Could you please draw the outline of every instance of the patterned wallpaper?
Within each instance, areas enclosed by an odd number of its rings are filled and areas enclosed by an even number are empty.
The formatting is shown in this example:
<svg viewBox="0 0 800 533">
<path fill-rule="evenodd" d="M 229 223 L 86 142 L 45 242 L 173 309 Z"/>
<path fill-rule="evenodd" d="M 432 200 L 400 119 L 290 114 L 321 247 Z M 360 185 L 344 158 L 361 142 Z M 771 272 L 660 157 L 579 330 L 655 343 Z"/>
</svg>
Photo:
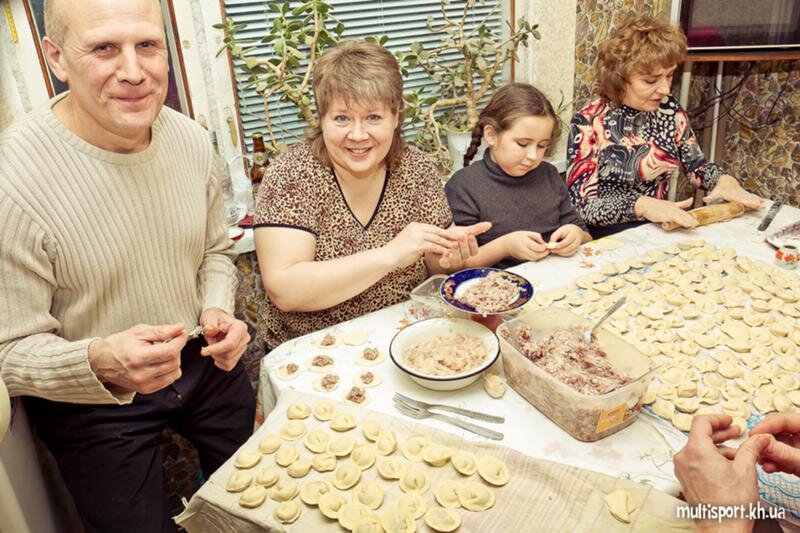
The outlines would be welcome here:
<svg viewBox="0 0 800 533">
<path fill-rule="evenodd" d="M 726 100 L 729 111 L 723 105 L 722 114 L 730 116 L 724 134 L 724 149 L 717 154 L 717 162 L 731 174 L 740 178 L 748 190 L 773 199 L 781 195 L 788 204 L 800 206 L 800 60 L 747 63 L 726 63 L 724 74 L 728 86 L 733 87 L 741 82 L 741 87 L 734 98 Z M 577 11 L 574 105 L 579 108 L 592 98 L 597 47 L 623 17 L 632 12 L 655 15 L 669 14 L 670 0 L 578 0 Z M 716 63 L 696 63 L 693 67 L 688 109 L 697 108 L 712 97 Z M 692 118 L 692 125 L 699 139 L 710 136 L 710 118 L 702 115 Z M 691 191 L 683 179 L 680 190 L 684 197 Z M 673 89 L 676 94 L 680 80 L 676 77 Z M 704 151 L 708 154 L 708 145 L 704 144 Z M 754 131 L 752 125 L 761 126 Z"/>
<path fill-rule="evenodd" d="M 578 0 L 576 18 L 575 73 L 575 91 L 574 96 L 575 108 L 579 109 L 592 99 L 598 46 L 627 15 L 634 13 L 653 15 L 668 13 L 669 5 L 662 7 L 664 3 L 659 0 Z"/>
</svg>

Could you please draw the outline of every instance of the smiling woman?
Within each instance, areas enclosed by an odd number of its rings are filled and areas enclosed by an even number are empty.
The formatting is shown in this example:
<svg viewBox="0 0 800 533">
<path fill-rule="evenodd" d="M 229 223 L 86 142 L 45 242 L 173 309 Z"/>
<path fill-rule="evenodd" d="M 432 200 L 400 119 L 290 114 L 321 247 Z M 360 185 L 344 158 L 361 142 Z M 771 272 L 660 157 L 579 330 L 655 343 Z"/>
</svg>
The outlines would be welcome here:
<svg viewBox="0 0 800 533">
<path fill-rule="evenodd" d="M 307 141 L 296 144 L 270 165 L 261 187 L 255 218 L 255 241 L 261 274 L 268 297 L 263 337 L 269 349 L 297 336 L 342 322 L 403 300 L 411 289 L 432 273 L 456 270 L 477 250 L 475 235 L 489 228 L 485 223 L 462 229 L 452 226 L 452 217 L 434 166 L 419 150 L 404 146 L 401 129 L 403 118 L 403 82 L 395 56 L 377 44 L 360 41 L 344 41 L 323 55 L 313 69 L 313 85 L 320 125 L 309 133 Z"/>
</svg>

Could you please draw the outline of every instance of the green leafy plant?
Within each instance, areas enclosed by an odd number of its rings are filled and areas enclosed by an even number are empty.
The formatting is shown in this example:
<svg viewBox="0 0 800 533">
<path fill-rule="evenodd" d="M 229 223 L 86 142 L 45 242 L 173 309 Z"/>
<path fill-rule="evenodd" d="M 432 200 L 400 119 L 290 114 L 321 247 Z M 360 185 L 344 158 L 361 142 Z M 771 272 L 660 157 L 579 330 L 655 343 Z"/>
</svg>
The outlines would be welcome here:
<svg viewBox="0 0 800 533">
<path fill-rule="evenodd" d="M 467 0 L 459 18 L 450 18 L 445 10 L 451 0 L 441 0 L 442 23 L 435 25 L 433 17 L 428 17 L 427 30 L 442 36 L 435 46 L 427 48 L 418 42 L 411 43 L 410 52 L 397 54 L 405 73 L 410 69 L 420 67 L 438 84 L 430 93 L 415 91 L 405 94 L 406 114 L 417 129 L 418 134 L 415 144 L 438 160 L 442 168 L 449 168 L 451 163 L 449 154 L 441 138 L 444 129 L 459 131 L 470 131 L 478 122 L 478 105 L 497 85 L 500 71 L 509 61 L 518 59 L 517 54 L 520 46 L 528 46 L 530 38 L 539 39 L 538 26 L 532 25 L 523 17 L 518 19 L 515 27 L 509 23 L 510 35 L 503 40 L 487 22 L 502 8 L 499 0 L 492 1 L 492 9 L 479 21 L 474 29 L 466 28 L 475 17 L 475 9 L 478 3 L 485 4 L 487 0 Z"/>
<path fill-rule="evenodd" d="M 345 26 L 332 15 L 333 7 L 323 0 L 307 0 L 292 8 L 290 1 L 266 3 L 268 10 L 276 14 L 269 32 L 260 39 L 251 39 L 238 37 L 247 24 L 237 24 L 229 17 L 221 24 L 213 25 L 224 32 L 223 46 L 218 53 L 228 50 L 233 58 L 241 60 L 241 68 L 248 78 L 246 88 L 254 88 L 263 101 L 267 134 L 265 139 L 267 151 L 273 156 L 286 146 L 279 141 L 270 120 L 269 98 L 277 94 L 280 101 L 292 103 L 299 111 L 298 116 L 306 121 L 312 127 L 318 125 L 312 97 L 311 76 L 314 63 L 324 50 L 340 41 Z M 265 58 L 251 55 L 258 48 L 255 43 L 271 43 L 272 54 Z"/>
</svg>

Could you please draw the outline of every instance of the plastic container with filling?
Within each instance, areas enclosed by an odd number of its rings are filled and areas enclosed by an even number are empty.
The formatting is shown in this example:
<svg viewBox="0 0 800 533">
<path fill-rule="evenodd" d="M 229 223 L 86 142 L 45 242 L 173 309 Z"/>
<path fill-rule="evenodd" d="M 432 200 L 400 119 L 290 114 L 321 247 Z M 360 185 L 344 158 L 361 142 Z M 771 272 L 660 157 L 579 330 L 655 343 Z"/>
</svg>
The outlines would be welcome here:
<svg viewBox="0 0 800 533">
<path fill-rule="evenodd" d="M 601 328 L 596 333 L 597 342 L 606 353 L 610 364 L 616 371 L 633 379 L 630 383 L 603 395 L 593 395 L 581 393 L 552 376 L 523 355 L 516 347 L 517 329 L 524 324 L 530 325 L 534 340 L 538 340 L 558 329 L 578 325 L 592 327 L 591 323 L 582 317 L 564 309 L 550 307 L 527 313 L 504 324 L 497 330 L 505 373 L 509 385 L 541 412 L 576 439 L 588 442 L 597 441 L 622 429 L 634 422 L 641 408 L 642 398 L 657 369 L 650 369 L 650 359 L 617 336 Z"/>
</svg>

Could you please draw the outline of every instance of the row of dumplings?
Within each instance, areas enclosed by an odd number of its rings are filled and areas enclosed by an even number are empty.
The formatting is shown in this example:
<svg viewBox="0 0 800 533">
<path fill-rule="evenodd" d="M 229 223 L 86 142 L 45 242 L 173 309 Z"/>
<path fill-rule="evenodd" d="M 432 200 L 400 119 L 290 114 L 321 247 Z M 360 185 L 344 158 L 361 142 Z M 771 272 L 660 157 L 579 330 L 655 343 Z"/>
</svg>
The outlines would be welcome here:
<svg viewBox="0 0 800 533">
<path fill-rule="evenodd" d="M 622 294 L 628 296 L 629 304 L 613 315 L 606 327 L 652 358 L 652 366 L 661 368 L 645 398 L 645 403 L 652 403 L 654 412 L 682 430 L 688 430 L 694 413 L 721 412 L 730 413 L 741 426 L 752 410 L 747 401 L 752 399 L 753 407 L 760 412 L 796 410 L 798 382 L 800 331 L 796 322 L 800 313 L 800 293 L 797 276 L 743 256 L 737 256 L 734 249 L 718 249 L 702 241 L 692 241 L 649 253 L 643 259 L 605 265 L 602 273 L 591 274 L 576 281 L 582 292 L 572 298 L 567 288 L 541 296 L 542 302 L 571 307 L 573 311 L 590 317 L 605 311 Z M 646 273 L 632 271 L 647 267 Z"/>
<path fill-rule="evenodd" d="M 504 463 L 491 456 L 479 457 L 464 450 L 454 453 L 448 447 L 431 441 L 426 435 L 412 434 L 398 445 L 395 433 L 386 430 L 379 421 L 368 419 L 360 427 L 367 442 L 356 442 L 355 437 L 348 432 L 359 425 L 352 413 L 337 412 L 332 402 L 320 399 L 312 408 L 304 403 L 293 403 L 287 410 L 287 420 L 278 435 L 268 434 L 259 439 L 259 450 L 244 450 L 235 456 L 234 465 L 238 470 L 228 479 L 227 491 L 240 494 L 239 503 L 244 508 L 259 508 L 268 497 L 279 503 L 273 512 L 273 518 L 280 523 L 292 523 L 300 516 L 301 508 L 295 497 L 310 506 L 316 506 L 323 515 L 338 522 L 343 528 L 354 531 L 412 531 L 416 529 L 415 520 L 424 516 L 425 522 L 435 531 L 451 531 L 460 526 L 460 516 L 452 510 L 458 506 L 473 511 L 483 511 L 494 506 L 494 494 L 481 482 L 446 480 L 438 482 L 433 491 L 434 500 L 440 504 L 429 509 L 422 496 L 430 490 L 431 482 L 427 467 L 409 465 L 397 457 L 389 457 L 399 448 L 405 459 L 440 468 L 449 462 L 464 477 L 477 473 L 484 481 L 499 487 L 509 481 L 508 469 Z M 384 503 L 384 489 L 373 479 L 364 478 L 363 473 L 376 464 L 376 455 L 382 456 L 377 462 L 377 472 L 383 480 L 397 482 L 403 494 L 397 497 L 388 511 L 379 516 L 374 512 Z M 272 455 L 277 466 L 284 467 L 289 478 L 281 478 L 279 468 L 270 466 L 263 467 L 254 477 L 250 470 L 258 465 L 265 455 Z M 312 468 L 318 472 L 333 472 L 329 478 L 310 481 L 300 486 L 295 479 L 305 477 Z M 332 434 L 322 425 L 308 432 L 304 421 L 312 415 L 320 421 L 327 422 Z M 314 454 L 311 459 L 302 458 L 293 442 L 302 438 L 305 447 Z M 352 501 L 348 502 L 340 491 L 353 489 Z M 348 456 L 351 461 L 337 465 L 337 461 Z"/>
</svg>

